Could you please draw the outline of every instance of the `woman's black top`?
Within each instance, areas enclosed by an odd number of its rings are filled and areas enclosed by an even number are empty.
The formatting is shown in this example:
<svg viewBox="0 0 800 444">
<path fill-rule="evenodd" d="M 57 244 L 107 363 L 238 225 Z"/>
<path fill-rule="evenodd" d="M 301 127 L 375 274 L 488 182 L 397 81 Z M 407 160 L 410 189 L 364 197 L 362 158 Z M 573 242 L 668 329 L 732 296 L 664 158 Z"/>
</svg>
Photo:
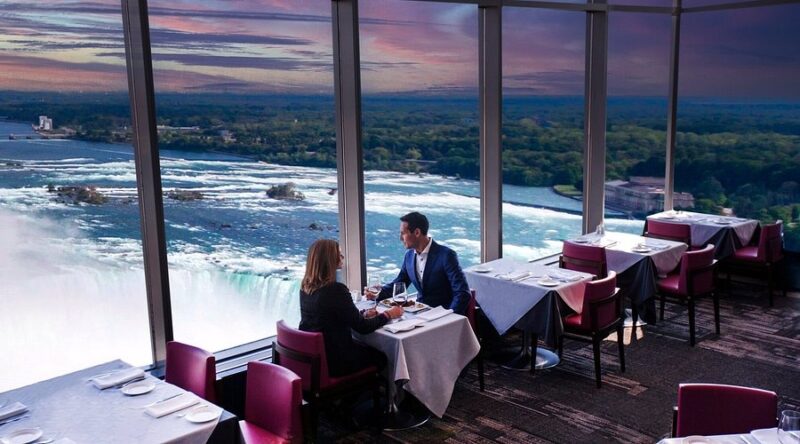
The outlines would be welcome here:
<svg viewBox="0 0 800 444">
<path fill-rule="evenodd" d="M 352 301 L 348 288 L 343 284 L 337 282 L 323 287 L 310 294 L 300 291 L 301 313 L 300 330 L 323 333 L 330 376 L 342 376 L 359 370 L 371 364 L 365 358 L 362 348 L 354 343 L 351 330 L 364 334 L 372 332 L 387 323 L 387 318 L 381 315 L 367 319 L 363 317 Z"/>
</svg>

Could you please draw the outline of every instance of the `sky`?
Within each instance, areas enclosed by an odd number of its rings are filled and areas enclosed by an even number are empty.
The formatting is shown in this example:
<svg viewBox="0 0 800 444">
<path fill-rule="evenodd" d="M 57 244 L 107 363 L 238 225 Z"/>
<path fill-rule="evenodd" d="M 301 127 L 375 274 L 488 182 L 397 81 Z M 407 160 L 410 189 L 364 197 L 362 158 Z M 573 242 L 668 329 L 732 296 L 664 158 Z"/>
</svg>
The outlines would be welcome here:
<svg viewBox="0 0 800 444">
<path fill-rule="evenodd" d="M 149 0 L 149 10 L 156 91 L 311 94 L 331 94 L 333 79 L 330 0 Z M 0 89 L 26 91 L 126 91 L 126 84 L 120 0 L 71 1 L 39 0 L 35 2 L 0 0 Z M 475 94 L 478 77 L 477 6 L 398 0 L 360 1 L 360 23 L 362 86 L 364 93 Z M 800 26 L 800 4 L 682 15 L 680 93 L 685 96 L 800 99 Z M 525 8 L 503 8 L 503 80 L 504 94 L 583 95 L 586 13 Z M 610 95 L 665 96 L 667 92 L 671 25 L 670 15 L 614 12 L 609 14 L 608 90 Z M 683 0 L 686 6 L 709 4 L 714 0 Z M 664 0 L 641 0 L 651 5 L 665 5 Z M 630 5 L 638 0 L 618 0 Z"/>
</svg>

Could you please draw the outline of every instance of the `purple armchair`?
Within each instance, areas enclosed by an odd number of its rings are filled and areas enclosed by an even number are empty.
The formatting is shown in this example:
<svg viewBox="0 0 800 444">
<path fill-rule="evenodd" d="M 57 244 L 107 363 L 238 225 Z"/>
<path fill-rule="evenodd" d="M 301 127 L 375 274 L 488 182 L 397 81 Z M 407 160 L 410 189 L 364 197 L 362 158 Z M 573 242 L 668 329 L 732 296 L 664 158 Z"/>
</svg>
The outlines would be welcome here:
<svg viewBox="0 0 800 444">
<path fill-rule="evenodd" d="M 726 260 L 724 265 L 727 272 L 728 288 L 730 290 L 730 278 L 732 273 L 743 273 L 760 277 L 766 277 L 768 295 L 770 307 L 774 305 L 773 296 L 775 273 L 776 269 L 784 257 L 783 250 L 782 221 L 778 220 L 775 224 L 761 225 L 760 233 L 756 244 L 743 247 L 735 251 L 734 255 Z M 785 283 L 782 290 L 785 297 L 786 291 Z"/>
<path fill-rule="evenodd" d="M 607 274 L 607 268 L 606 251 L 604 247 L 593 246 L 589 245 L 581 245 L 570 242 L 564 242 L 562 248 L 562 254 L 559 259 L 559 267 L 561 268 L 593 274 L 598 279 L 605 278 Z"/>
<path fill-rule="evenodd" d="M 612 270 L 606 278 L 586 283 L 582 312 L 569 315 L 563 318 L 564 332 L 558 342 L 559 358 L 563 353 L 563 337 L 592 343 L 593 347 L 596 385 L 601 388 L 600 351 L 600 342 L 612 332 L 616 330 L 621 373 L 625 371 L 624 350 L 624 331 L 620 293 L 616 286 L 616 273 Z"/>
<path fill-rule="evenodd" d="M 739 386 L 711 384 L 680 384 L 678 390 L 678 404 L 674 411 L 673 420 L 673 437 L 683 437 L 693 435 L 715 435 L 747 433 L 755 429 L 777 427 L 777 396 L 775 392 Z"/>
<path fill-rule="evenodd" d="M 353 393 L 357 393 L 366 388 L 373 390 L 373 399 L 376 416 L 380 414 L 379 386 L 385 382 L 375 366 L 368 367 L 351 374 L 339 377 L 333 377 L 329 375 L 323 333 L 301 331 L 290 327 L 280 320 L 277 324 L 277 339 L 273 344 L 273 363 L 289 369 L 301 378 L 303 391 L 310 408 L 310 433 L 316 436 L 320 405 L 329 401 Z"/>
<path fill-rule="evenodd" d="M 245 420 L 240 421 L 240 427 L 245 444 L 265 444 L 269 443 L 294 444 L 303 442 L 302 419 L 301 413 L 302 401 L 302 381 L 298 376 L 288 369 L 269 363 L 254 361 L 248 363 L 245 408 Z"/>
<path fill-rule="evenodd" d="M 215 357 L 210 353 L 200 348 L 175 341 L 167 342 L 166 373 L 165 378 L 166 382 L 173 384 L 193 393 L 210 402 L 216 402 L 216 372 Z"/>
<path fill-rule="evenodd" d="M 682 224 L 649 219 L 645 221 L 644 236 L 654 238 L 677 241 L 684 243 L 691 249 L 692 248 L 691 231 L 691 226 L 687 224 Z"/>
<path fill-rule="evenodd" d="M 688 308 L 690 339 L 690 345 L 695 346 L 695 304 L 698 297 L 706 295 L 712 296 L 714 306 L 715 324 L 716 334 L 720 333 L 719 299 L 714 287 L 714 269 L 716 262 L 714 258 L 714 245 L 710 244 L 701 250 L 683 252 L 678 270 L 657 281 L 657 288 L 660 298 L 660 319 L 663 320 L 665 304 L 667 297 L 680 302 L 686 301 Z"/>
</svg>

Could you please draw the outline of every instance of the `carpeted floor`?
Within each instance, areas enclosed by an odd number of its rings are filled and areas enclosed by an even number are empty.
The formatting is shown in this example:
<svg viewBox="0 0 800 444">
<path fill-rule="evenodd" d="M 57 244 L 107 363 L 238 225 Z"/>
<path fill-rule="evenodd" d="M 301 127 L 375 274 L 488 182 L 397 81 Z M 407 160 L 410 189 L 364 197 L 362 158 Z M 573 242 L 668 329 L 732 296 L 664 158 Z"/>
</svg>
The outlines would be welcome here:
<svg viewBox="0 0 800 444">
<path fill-rule="evenodd" d="M 688 319 L 685 306 L 668 304 L 664 322 L 648 326 L 631 342 L 630 329 L 626 329 L 626 373 L 620 374 L 614 335 L 603 344 L 602 354 L 603 388 L 595 389 L 591 345 L 579 342 L 565 341 L 564 360 L 555 368 L 538 372 L 534 377 L 528 373 L 507 370 L 490 361 L 486 368 L 486 390 L 482 392 L 478 389 L 476 368 L 472 365 L 458 382 L 447 413 L 440 419 L 434 418 L 422 427 L 399 432 L 384 432 L 379 438 L 365 430 L 352 429 L 328 416 L 322 418 L 319 442 L 481 443 L 486 442 L 513 443 L 603 443 L 607 442 L 652 443 L 669 434 L 678 383 L 686 382 L 707 382 L 751 386 L 776 391 L 779 395 L 779 409 L 800 410 L 800 293 L 791 293 L 785 298 L 777 295 L 772 309 L 755 288 L 738 287 L 736 296 L 721 298 L 721 336 L 714 334 L 711 299 L 699 301 L 697 312 L 697 346 L 688 346 Z M 519 343 L 519 336 L 503 339 L 509 345 Z"/>
</svg>

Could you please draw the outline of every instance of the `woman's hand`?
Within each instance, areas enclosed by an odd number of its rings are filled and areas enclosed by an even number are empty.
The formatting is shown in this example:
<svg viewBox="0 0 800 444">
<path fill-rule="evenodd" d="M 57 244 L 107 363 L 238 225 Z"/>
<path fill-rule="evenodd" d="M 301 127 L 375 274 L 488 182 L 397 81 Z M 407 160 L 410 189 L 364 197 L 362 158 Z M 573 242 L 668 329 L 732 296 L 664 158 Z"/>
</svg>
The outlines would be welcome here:
<svg viewBox="0 0 800 444">
<path fill-rule="evenodd" d="M 365 299 L 370 300 L 374 300 L 378 297 L 378 293 L 371 291 L 370 288 L 365 286 L 363 292 Z"/>
<path fill-rule="evenodd" d="M 396 319 L 402 317 L 403 313 L 404 313 L 403 308 L 399 306 L 395 306 L 383 312 L 385 314 L 390 318 L 388 319 Z"/>
<path fill-rule="evenodd" d="M 363 314 L 364 318 L 368 319 L 376 316 L 379 314 L 377 310 L 375 309 L 367 309 L 369 310 L 365 310 Z"/>
</svg>

